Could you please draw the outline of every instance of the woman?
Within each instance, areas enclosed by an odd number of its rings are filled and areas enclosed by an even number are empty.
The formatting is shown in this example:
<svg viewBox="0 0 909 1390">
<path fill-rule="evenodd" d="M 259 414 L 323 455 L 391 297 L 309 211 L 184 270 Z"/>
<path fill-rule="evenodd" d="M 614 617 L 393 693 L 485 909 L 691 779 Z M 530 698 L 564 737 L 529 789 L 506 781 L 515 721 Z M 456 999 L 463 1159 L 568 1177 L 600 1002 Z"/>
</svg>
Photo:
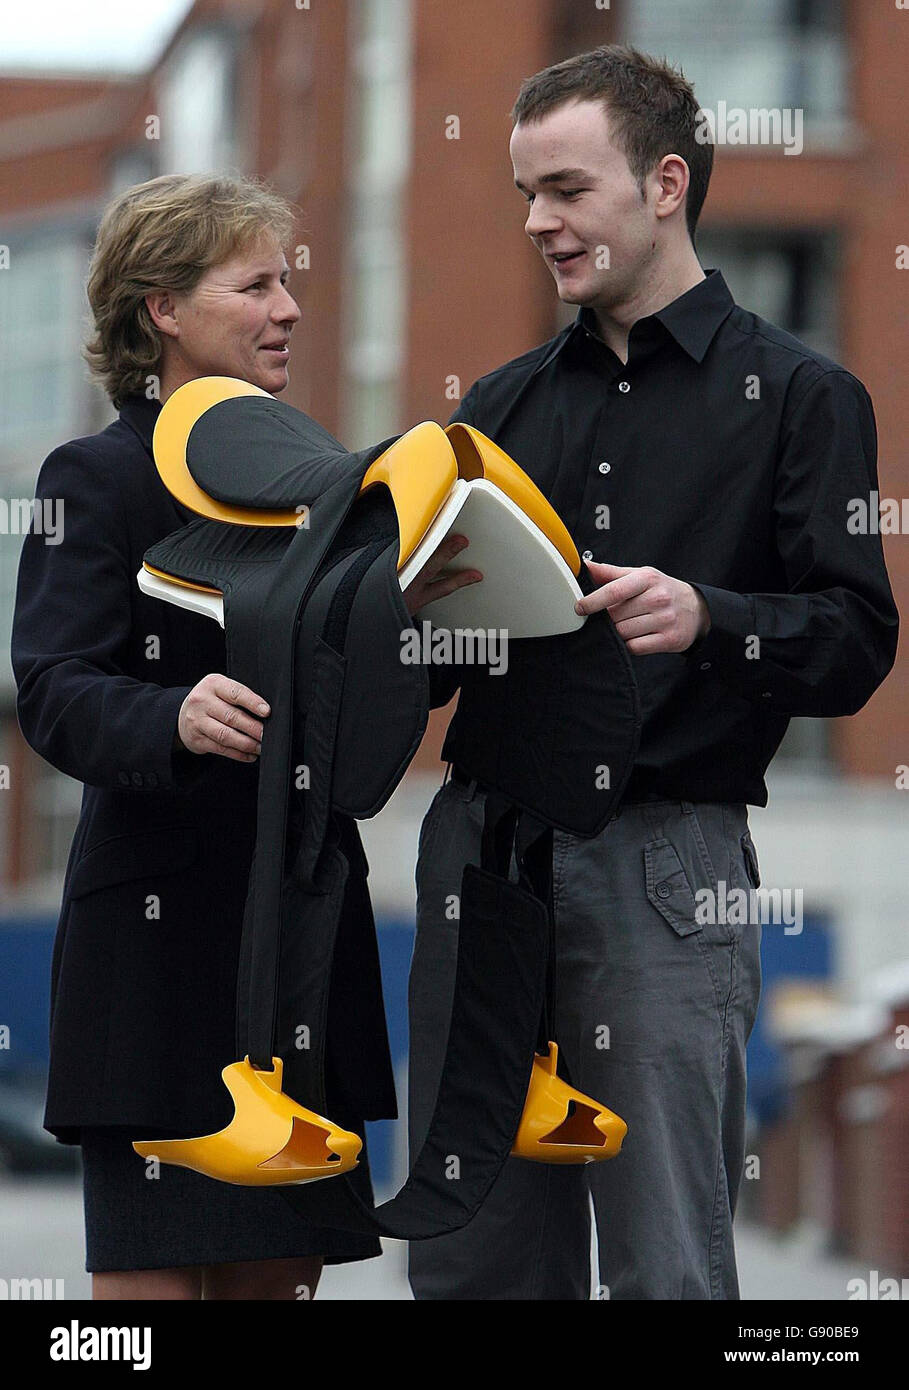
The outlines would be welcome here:
<svg viewBox="0 0 909 1390">
<path fill-rule="evenodd" d="M 67 869 L 52 968 L 51 1053 L 45 1126 L 62 1142 L 82 1144 L 87 1258 L 95 1299 L 296 1299 L 313 1296 L 322 1266 L 380 1255 L 377 1239 L 304 1226 L 275 1190 L 227 1185 L 167 1164 L 148 1171 L 130 1146 L 133 1139 L 208 1133 L 228 1123 L 232 1109 L 219 1072 L 237 1057 L 234 1031 L 238 949 L 255 832 L 257 762 L 269 709 L 258 693 L 225 676 L 224 634 L 211 620 L 143 596 L 134 580 L 147 547 L 193 519 L 160 482 L 152 458 L 152 434 L 161 403 L 183 383 L 206 374 L 238 377 L 277 395 L 287 386 L 290 338 L 301 312 L 287 288 L 288 266 L 282 249 L 293 231 L 290 206 L 262 185 L 242 178 L 165 176 L 125 191 L 111 204 L 101 222 L 87 288 L 95 329 L 86 357 L 120 415 L 104 432 L 58 447 L 41 468 L 35 496 L 63 502 L 64 543 L 50 547 L 30 532 L 22 549 L 12 643 L 20 726 L 33 749 L 86 786 Z M 461 543 L 452 538 L 405 594 L 409 612 L 474 577 L 434 578 Z M 385 1037 L 370 1075 L 373 1110 L 342 1118 L 349 1127 L 395 1111 Z M 369 1170 L 362 1162 L 356 1179 L 369 1196 Z"/>
</svg>

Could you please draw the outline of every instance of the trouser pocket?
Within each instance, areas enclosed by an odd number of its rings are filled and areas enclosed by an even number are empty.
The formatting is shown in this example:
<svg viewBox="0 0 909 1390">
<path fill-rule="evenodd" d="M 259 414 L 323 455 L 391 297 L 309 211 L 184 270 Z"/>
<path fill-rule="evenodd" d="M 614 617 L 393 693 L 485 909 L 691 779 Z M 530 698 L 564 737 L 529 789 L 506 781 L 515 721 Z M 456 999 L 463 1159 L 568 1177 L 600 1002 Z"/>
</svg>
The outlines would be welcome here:
<svg viewBox="0 0 909 1390">
<path fill-rule="evenodd" d="M 686 936 L 702 929 L 697 919 L 695 896 L 677 851 L 667 838 L 658 838 L 646 844 L 644 850 L 646 889 L 648 899 L 679 936 Z"/>
</svg>

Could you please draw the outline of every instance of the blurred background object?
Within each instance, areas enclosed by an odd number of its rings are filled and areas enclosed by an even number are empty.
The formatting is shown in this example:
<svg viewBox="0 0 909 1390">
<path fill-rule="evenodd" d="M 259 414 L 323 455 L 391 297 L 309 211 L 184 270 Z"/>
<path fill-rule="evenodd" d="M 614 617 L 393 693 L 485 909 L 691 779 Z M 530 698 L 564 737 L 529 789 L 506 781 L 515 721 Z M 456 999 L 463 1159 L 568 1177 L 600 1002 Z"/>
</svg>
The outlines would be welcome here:
<svg viewBox="0 0 909 1390">
<path fill-rule="evenodd" d="M 805 148 L 796 156 L 767 145 L 720 145 L 697 243 L 703 265 L 721 267 L 736 299 L 855 371 L 871 392 L 879 425 L 881 498 L 909 494 L 905 316 L 909 266 L 909 141 L 904 105 L 909 11 L 848 0 L 506 0 L 199 0 L 110 8 L 90 0 L 77 7 L 49 4 L 41 24 L 24 9 L 10 26 L 0 78 L 0 513 L 0 771 L 0 1223 L 12 1232 L 16 1260 L 61 1261 L 81 1291 L 77 1184 L 43 1189 L 36 1176 L 78 1161 L 41 1130 L 50 952 L 65 862 L 79 807 L 79 786 L 36 758 L 17 728 L 8 636 L 21 538 L 15 500 L 31 498 L 39 463 L 58 442 L 103 428 L 114 413 L 82 363 L 86 266 L 100 211 L 115 191 L 160 173 L 234 169 L 264 177 L 301 208 L 290 259 L 292 290 L 302 306 L 285 400 L 313 414 L 352 448 L 374 442 L 427 417 L 444 422 L 474 378 L 547 338 L 572 318 L 523 232 L 524 205 L 511 183 L 508 113 L 522 77 L 601 42 L 627 41 L 681 64 L 703 105 L 800 111 Z M 742 1194 L 741 1273 L 745 1297 L 847 1298 L 847 1278 L 909 1274 L 909 956 L 906 891 L 909 707 L 903 658 L 880 691 L 852 720 L 795 720 L 770 773 L 770 808 L 751 812 L 764 886 L 803 892 L 802 930 L 764 925 L 765 1000 L 751 1046 L 752 1146 Z M 435 712 L 417 761 L 380 819 L 365 826 L 401 1096 L 405 1093 L 406 983 L 415 904 L 412 877 L 420 819 L 443 773 L 438 754 L 451 710 Z M 325 1286 L 337 1296 L 407 1296 L 396 1251 L 397 1282 L 367 1265 Z M 375 1176 L 387 1190 L 404 1168 L 403 1127 L 374 1127 Z M 901 610 L 909 582 L 905 537 L 884 536 L 892 583 Z"/>
</svg>

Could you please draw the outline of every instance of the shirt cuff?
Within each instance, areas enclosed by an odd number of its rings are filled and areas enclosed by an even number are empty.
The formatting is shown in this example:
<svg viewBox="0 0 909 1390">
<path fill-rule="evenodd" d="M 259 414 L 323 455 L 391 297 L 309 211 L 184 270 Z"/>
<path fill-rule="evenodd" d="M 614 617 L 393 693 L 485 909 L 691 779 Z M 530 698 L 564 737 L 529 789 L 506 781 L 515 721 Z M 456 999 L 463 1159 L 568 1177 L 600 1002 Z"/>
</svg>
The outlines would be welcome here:
<svg viewBox="0 0 909 1390">
<path fill-rule="evenodd" d="M 690 660 L 698 662 L 702 670 L 710 670 L 715 662 L 723 673 L 734 671 L 740 676 L 754 667 L 755 663 L 749 660 L 747 641 L 755 632 L 755 615 L 751 597 L 728 590 L 689 581 L 704 598 L 710 617 L 710 630 L 697 640 L 684 653 Z"/>
</svg>

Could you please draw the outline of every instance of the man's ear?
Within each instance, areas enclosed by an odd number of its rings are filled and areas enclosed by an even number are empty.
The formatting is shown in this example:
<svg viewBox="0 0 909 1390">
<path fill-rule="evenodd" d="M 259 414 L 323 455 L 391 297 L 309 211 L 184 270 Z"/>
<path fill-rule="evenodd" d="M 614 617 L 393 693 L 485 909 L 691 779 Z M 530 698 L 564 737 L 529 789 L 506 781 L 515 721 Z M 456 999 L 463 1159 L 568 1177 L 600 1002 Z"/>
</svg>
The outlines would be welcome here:
<svg viewBox="0 0 909 1390">
<path fill-rule="evenodd" d="M 179 327 L 176 317 L 174 295 L 169 291 L 155 291 L 146 294 L 144 298 L 146 306 L 156 328 L 167 336 L 175 338 L 179 336 Z"/>
<path fill-rule="evenodd" d="M 659 181 L 660 189 L 654 211 L 659 218 L 671 216 L 684 202 L 689 187 L 690 175 L 687 163 L 681 156 L 674 154 L 667 154 L 661 161 L 656 173 Z"/>
</svg>

